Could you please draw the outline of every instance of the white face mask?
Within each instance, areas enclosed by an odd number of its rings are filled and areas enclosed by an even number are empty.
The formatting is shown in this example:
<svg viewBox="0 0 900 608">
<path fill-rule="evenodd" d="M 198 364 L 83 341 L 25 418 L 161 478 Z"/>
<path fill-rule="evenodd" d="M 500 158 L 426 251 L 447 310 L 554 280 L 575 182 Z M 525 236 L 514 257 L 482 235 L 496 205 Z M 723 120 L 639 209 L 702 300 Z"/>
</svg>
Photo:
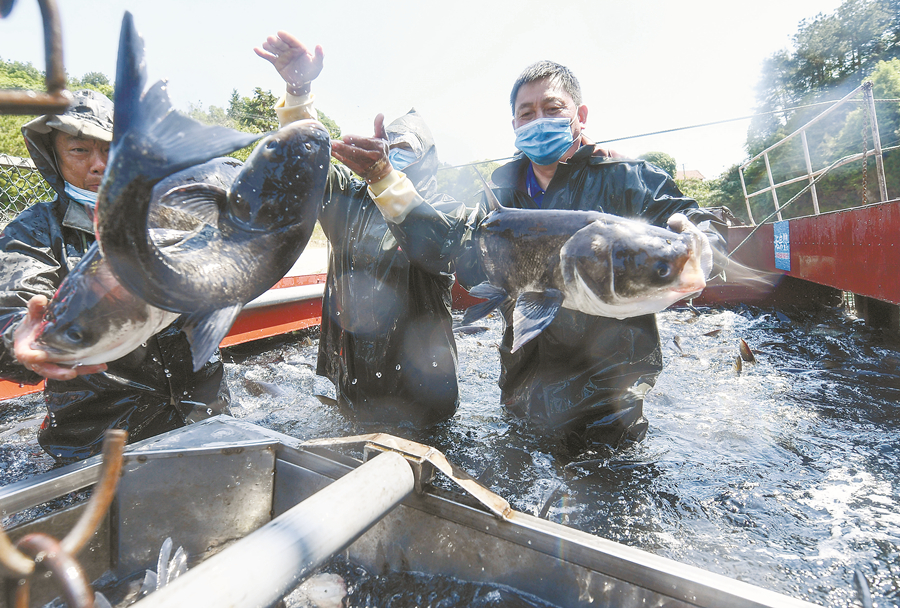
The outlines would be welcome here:
<svg viewBox="0 0 900 608">
<path fill-rule="evenodd" d="M 65 192 L 71 199 L 81 204 L 92 211 L 96 204 L 98 193 L 76 187 L 68 182 L 65 182 Z"/>
</svg>

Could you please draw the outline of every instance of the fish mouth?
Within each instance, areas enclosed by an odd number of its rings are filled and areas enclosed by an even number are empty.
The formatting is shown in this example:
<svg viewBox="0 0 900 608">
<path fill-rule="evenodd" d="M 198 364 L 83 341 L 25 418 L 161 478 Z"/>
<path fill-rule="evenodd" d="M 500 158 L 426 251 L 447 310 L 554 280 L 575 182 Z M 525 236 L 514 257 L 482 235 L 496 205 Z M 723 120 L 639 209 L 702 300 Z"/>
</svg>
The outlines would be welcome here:
<svg viewBox="0 0 900 608">
<path fill-rule="evenodd" d="M 700 264 L 699 255 L 692 255 L 685 263 L 680 274 L 678 284 L 670 289 L 675 293 L 681 293 L 688 294 L 702 291 L 706 285 L 706 281 Z"/>
<path fill-rule="evenodd" d="M 47 353 L 52 359 L 48 362 L 61 367 L 76 367 L 79 363 L 79 357 L 75 357 L 71 352 L 50 345 L 39 341 L 34 341 L 30 347 L 33 350 L 38 350 Z"/>
</svg>

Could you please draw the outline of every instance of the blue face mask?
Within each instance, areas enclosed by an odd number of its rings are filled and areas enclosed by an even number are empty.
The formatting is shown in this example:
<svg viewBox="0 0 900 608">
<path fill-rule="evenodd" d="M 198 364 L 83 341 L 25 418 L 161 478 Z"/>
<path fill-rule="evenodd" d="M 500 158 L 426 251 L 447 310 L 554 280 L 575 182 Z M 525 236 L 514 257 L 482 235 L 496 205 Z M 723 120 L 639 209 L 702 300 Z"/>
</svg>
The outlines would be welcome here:
<svg viewBox="0 0 900 608">
<path fill-rule="evenodd" d="M 95 207 L 98 195 L 98 193 L 76 187 L 68 182 L 65 182 L 65 191 L 69 198 L 81 204 L 91 210 Z"/>
<path fill-rule="evenodd" d="M 390 163 L 394 169 L 401 171 L 418 160 L 415 153 L 408 149 L 396 147 L 389 150 L 389 159 Z"/>
<path fill-rule="evenodd" d="M 572 122 L 567 118 L 540 118 L 526 124 L 515 130 L 516 138 L 515 146 L 537 165 L 550 165 L 558 161 L 575 140 L 570 126 Z"/>
</svg>

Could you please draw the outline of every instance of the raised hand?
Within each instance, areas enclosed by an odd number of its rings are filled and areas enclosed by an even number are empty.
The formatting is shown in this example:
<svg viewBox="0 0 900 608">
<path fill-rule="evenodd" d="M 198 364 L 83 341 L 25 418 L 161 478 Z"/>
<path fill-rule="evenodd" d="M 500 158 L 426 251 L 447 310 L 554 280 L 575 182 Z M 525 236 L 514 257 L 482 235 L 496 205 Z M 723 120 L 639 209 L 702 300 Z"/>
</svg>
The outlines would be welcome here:
<svg viewBox="0 0 900 608">
<path fill-rule="evenodd" d="M 310 90 L 310 82 L 320 74 L 323 68 L 324 54 L 322 47 L 318 44 L 312 52 L 302 43 L 289 33 L 284 31 L 278 31 L 276 35 L 268 37 L 261 47 L 254 48 L 254 52 L 271 63 L 283 78 L 289 93 L 300 96 L 308 94 Z"/>
<path fill-rule="evenodd" d="M 390 174 L 392 169 L 388 156 L 389 147 L 384 127 L 384 114 L 378 114 L 375 119 L 374 128 L 374 136 L 370 138 L 348 135 L 339 140 L 332 142 L 332 156 L 345 165 L 370 184 L 374 184 Z"/>
</svg>

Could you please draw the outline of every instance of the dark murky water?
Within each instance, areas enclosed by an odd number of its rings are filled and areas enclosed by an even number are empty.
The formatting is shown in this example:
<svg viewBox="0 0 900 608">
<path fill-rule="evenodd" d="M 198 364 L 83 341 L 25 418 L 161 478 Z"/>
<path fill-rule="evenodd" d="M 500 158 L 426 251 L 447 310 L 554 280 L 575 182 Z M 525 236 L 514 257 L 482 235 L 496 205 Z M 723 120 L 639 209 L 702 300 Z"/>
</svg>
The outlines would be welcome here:
<svg viewBox="0 0 900 608">
<path fill-rule="evenodd" d="M 329 382 L 314 375 L 316 348 L 313 339 L 269 344 L 269 351 L 234 348 L 225 354 L 237 417 L 304 439 L 383 430 L 435 446 L 518 509 L 689 564 L 827 606 L 860 605 L 853 575 L 858 569 L 868 580 L 876 606 L 900 606 L 900 342 L 833 309 L 816 314 L 741 308 L 728 310 L 672 310 L 659 315 L 666 368 L 644 404 L 651 428 L 645 441 L 617 454 L 571 454 L 555 439 L 543 436 L 499 407 L 497 344 L 500 338 L 500 319 L 491 317 L 484 332 L 458 336 L 462 404 L 454 419 L 425 432 L 406 428 L 359 426 L 313 397 L 314 393 L 334 395 Z M 40 395 L 3 404 L 0 414 L 0 483 L 5 484 L 49 469 L 53 462 L 42 454 L 34 438 L 42 414 Z M 735 372 L 739 338 L 746 339 L 759 361 Z"/>
</svg>

